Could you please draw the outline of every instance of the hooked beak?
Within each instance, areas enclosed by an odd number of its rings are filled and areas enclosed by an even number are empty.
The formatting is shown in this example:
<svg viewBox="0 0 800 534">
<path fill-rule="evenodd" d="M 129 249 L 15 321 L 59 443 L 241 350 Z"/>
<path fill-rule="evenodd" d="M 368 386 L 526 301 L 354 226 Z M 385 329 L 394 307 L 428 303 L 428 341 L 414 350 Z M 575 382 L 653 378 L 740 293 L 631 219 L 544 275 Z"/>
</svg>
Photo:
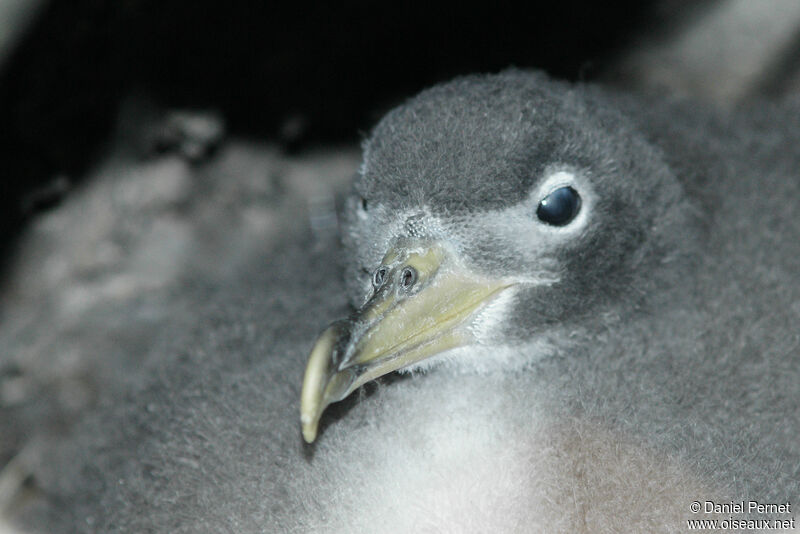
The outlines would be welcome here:
<svg viewBox="0 0 800 534">
<path fill-rule="evenodd" d="M 514 284 L 510 281 L 489 279 L 474 274 L 455 263 L 441 244 L 408 240 L 388 251 L 374 277 L 374 292 L 366 303 L 349 318 L 332 323 L 320 336 L 310 354 L 305 373 L 301 396 L 301 420 L 303 437 L 309 444 L 316 439 L 319 420 L 327 405 L 343 399 L 363 384 L 391 372 L 411 365 L 450 349 L 470 344 L 473 339 L 468 327 L 476 313 L 499 293 Z"/>
</svg>

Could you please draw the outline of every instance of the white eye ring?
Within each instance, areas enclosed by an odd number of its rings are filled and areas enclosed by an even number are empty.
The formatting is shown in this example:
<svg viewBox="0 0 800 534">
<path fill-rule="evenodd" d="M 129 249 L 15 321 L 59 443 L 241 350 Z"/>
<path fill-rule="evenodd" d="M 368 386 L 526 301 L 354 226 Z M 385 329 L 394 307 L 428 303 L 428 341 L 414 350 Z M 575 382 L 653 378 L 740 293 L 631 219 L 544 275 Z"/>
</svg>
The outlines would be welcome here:
<svg viewBox="0 0 800 534">
<path fill-rule="evenodd" d="M 536 215 L 535 221 L 543 231 L 563 234 L 579 231 L 585 226 L 594 203 L 595 197 L 591 185 L 582 173 L 562 168 L 545 173 L 545 177 L 538 187 L 534 188 L 528 200 L 529 212 Z M 540 217 L 539 211 L 542 201 L 561 189 L 571 189 L 576 193 L 578 200 L 571 218 L 566 218 L 566 222 L 554 224 Z"/>
</svg>

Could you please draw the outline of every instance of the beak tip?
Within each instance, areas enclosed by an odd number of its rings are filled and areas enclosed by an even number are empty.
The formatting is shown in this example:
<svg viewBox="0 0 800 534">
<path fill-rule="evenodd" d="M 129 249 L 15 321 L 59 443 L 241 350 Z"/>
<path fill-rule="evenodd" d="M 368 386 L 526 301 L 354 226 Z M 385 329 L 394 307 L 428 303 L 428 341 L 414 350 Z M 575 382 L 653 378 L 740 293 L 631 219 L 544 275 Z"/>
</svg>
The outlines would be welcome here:
<svg viewBox="0 0 800 534">
<path fill-rule="evenodd" d="M 305 372 L 301 394 L 301 423 L 303 437 L 307 443 L 311 443 L 316 439 L 319 420 L 324 409 L 329 402 L 325 398 L 325 389 L 330 378 L 330 356 L 339 334 L 340 325 L 333 324 L 321 334 L 310 355 Z"/>
<path fill-rule="evenodd" d="M 314 421 L 302 422 L 302 434 L 304 439 L 306 443 L 310 444 L 314 442 L 317 436 L 318 426 L 318 420 L 312 420 Z"/>
<path fill-rule="evenodd" d="M 303 403 L 301 406 L 300 421 L 304 439 L 307 443 L 311 443 L 316 439 L 318 431 L 318 426 L 322 411 L 318 402 L 308 403 L 309 404 Z"/>
</svg>

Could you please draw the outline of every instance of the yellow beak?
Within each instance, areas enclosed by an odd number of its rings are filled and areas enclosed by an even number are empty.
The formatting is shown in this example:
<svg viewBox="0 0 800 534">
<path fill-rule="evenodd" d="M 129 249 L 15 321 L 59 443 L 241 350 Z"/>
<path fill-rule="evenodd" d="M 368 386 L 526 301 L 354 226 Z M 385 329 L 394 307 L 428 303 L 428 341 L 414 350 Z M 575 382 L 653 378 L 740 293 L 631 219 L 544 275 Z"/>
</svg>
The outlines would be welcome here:
<svg viewBox="0 0 800 534">
<path fill-rule="evenodd" d="M 374 292 L 367 302 L 349 319 L 335 322 L 322 333 L 312 350 L 306 367 L 301 396 L 301 422 L 304 439 L 310 443 L 316 439 L 319 420 L 327 405 L 341 400 L 366 382 L 457 347 L 469 344 L 473 339 L 466 326 L 475 313 L 501 291 L 511 286 L 512 282 L 493 280 L 472 274 L 454 263 L 441 244 L 406 240 L 388 251 L 374 277 Z"/>
</svg>

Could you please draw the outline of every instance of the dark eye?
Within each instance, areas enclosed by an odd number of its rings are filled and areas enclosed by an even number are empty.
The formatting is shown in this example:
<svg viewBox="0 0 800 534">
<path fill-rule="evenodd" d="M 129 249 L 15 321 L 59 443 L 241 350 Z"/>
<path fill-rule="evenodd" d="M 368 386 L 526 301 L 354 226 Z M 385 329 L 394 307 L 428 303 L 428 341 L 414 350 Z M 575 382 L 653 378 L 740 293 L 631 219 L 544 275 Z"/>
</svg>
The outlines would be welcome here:
<svg viewBox="0 0 800 534">
<path fill-rule="evenodd" d="M 581 204 L 581 200 L 579 194 L 571 187 L 562 187 L 552 192 L 540 201 L 536 213 L 538 218 L 545 223 L 555 226 L 564 226 L 573 220 L 580 210 Z"/>
<path fill-rule="evenodd" d="M 361 207 L 363 211 L 367 211 L 368 203 L 365 197 L 360 197 L 360 201 Z"/>
</svg>

